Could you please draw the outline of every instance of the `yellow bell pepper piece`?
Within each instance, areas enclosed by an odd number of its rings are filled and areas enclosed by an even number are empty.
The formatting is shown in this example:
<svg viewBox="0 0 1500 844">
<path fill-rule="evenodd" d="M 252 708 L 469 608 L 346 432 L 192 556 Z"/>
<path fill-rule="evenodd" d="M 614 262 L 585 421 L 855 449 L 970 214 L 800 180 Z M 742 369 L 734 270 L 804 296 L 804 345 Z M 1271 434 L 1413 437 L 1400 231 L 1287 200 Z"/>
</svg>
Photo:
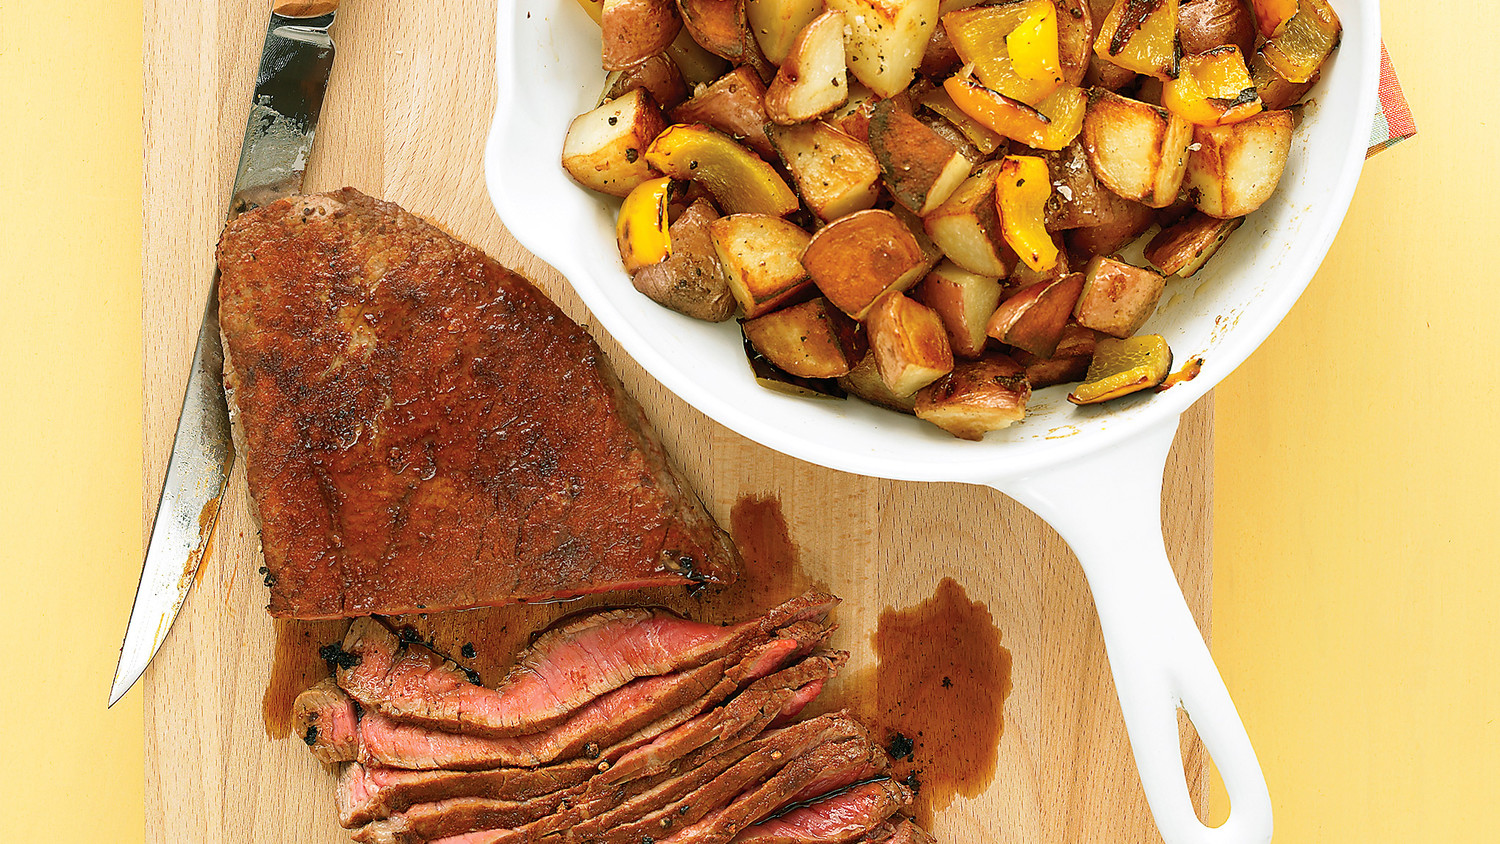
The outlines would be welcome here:
<svg viewBox="0 0 1500 844">
<path fill-rule="evenodd" d="M 704 186 L 713 196 L 723 213 L 761 213 L 782 217 L 800 207 L 797 197 L 775 170 L 752 152 L 722 133 L 702 125 L 678 124 L 669 127 L 656 137 L 645 153 L 647 163 L 657 170 L 675 179 L 696 181 Z"/>
<path fill-rule="evenodd" d="M 644 267 L 658 263 L 672 255 L 668 221 L 668 211 L 671 183 L 670 177 L 660 177 L 643 182 L 634 188 L 623 201 L 617 219 L 617 242 L 626 271 L 631 274 Z"/>
<path fill-rule="evenodd" d="M 1310 81 L 1339 42 L 1341 35 L 1341 21 L 1326 0 L 1300 0 L 1297 12 L 1286 25 L 1283 32 L 1265 43 L 1260 49 L 1265 61 L 1283 78 L 1296 84 Z"/>
<path fill-rule="evenodd" d="M 1270 39 L 1282 34 L 1287 24 L 1298 10 L 1298 0 L 1251 0 L 1259 31 L 1265 38 Z"/>
<path fill-rule="evenodd" d="M 1001 222 L 1002 237 L 1027 266 L 1038 272 L 1050 271 L 1057 263 L 1059 251 L 1045 225 L 1045 206 L 1052 192 L 1049 170 L 1044 159 L 1034 156 L 1006 156 L 1002 161 L 996 188 L 996 203 Z"/>
<path fill-rule="evenodd" d="M 943 88 L 957 107 L 980 124 L 999 135 L 1015 140 L 1033 148 L 1052 151 L 1061 150 L 1074 140 L 1080 132 L 1087 109 L 1088 93 L 1081 88 L 1064 85 L 1034 107 L 1005 96 L 961 74 L 955 74 L 944 82 Z"/>
<path fill-rule="evenodd" d="M 1234 45 L 1226 45 L 1203 54 L 1183 58 L 1179 78 L 1163 83 L 1162 105 L 1182 118 L 1199 125 L 1228 125 L 1246 119 L 1262 111 L 1262 105 L 1252 78 L 1238 47 Z"/>
<path fill-rule="evenodd" d="M 1037 82 L 1057 84 L 1061 82 L 1058 29 L 1055 6 L 1050 2 L 1038 4 L 1025 20 L 1005 38 L 1014 71 L 1020 76 Z"/>
<path fill-rule="evenodd" d="M 1053 0 L 1016 0 L 1002 5 L 972 7 L 949 12 L 942 17 L 943 27 L 954 49 L 965 63 L 972 66 L 974 75 L 987 87 L 1007 97 L 1032 105 L 1040 103 L 1062 83 L 1059 67 L 1056 11 Z M 1043 26 L 1033 25 L 1031 33 L 1024 33 L 1012 41 L 1011 36 L 1030 22 L 1044 17 L 1050 18 L 1050 44 Z M 1051 52 L 1051 71 L 1038 71 Z M 1015 47 L 1022 49 L 1022 55 L 1012 54 Z"/>
<path fill-rule="evenodd" d="M 1093 50 L 1099 58 L 1129 70 L 1164 80 L 1174 77 L 1177 71 L 1178 48 L 1178 0 L 1162 0 L 1152 3 L 1135 0 L 1117 0 L 1099 29 Z"/>
<path fill-rule="evenodd" d="M 1124 339 L 1102 338 L 1098 340 L 1085 380 L 1066 398 L 1076 405 L 1099 403 L 1160 385 L 1166 378 L 1172 363 L 1172 352 L 1161 335 L 1142 335 Z"/>
</svg>

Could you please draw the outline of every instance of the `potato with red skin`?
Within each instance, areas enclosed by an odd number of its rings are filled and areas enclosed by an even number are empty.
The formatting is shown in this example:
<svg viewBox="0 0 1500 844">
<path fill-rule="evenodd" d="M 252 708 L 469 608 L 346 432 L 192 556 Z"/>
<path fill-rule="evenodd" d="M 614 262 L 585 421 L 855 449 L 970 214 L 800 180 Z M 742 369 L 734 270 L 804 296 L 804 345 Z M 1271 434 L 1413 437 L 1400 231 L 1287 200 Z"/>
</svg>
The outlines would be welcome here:
<svg viewBox="0 0 1500 844">
<path fill-rule="evenodd" d="M 891 391 L 897 395 L 909 395 L 951 371 L 955 365 L 945 326 L 935 311 L 900 293 L 890 293 L 883 297 L 872 309 L 866 322 L 869 343 L 881 376 Z"/>
<path fill-rule="evenodd" d="M 676 64 L 663 54 L 657 54 L 640 63 L 620 71 L 611 72 L 606 79 L 606 86 L 601 98 L 601 103 L 617 98 L 637 88 L 644 88 L 663 109 L 671 110 L 688 98 L 688 88 Z"/>
<path fill-rule="evenodd" d="M 809 121 L 837 108 L 847 101 L 849 93 L 843 46 L 843 13 L 831 10 L 814 19 L 797 37 L 786 60 L 780 67 L 765 96 L 766 112 L 773 122 L 784 125 Z"/>
<path fill-rule="evenodd" d="M 744 143 L 761 156 L 771 159 L 776 154 L 764 129 L 769 120 L 764 103 L 767 88 L 755 73 L 747 67 L 739 67 L 721 77 L 669 112 L 673 123 L 701 123 L 719 130 Z"/>
<path fill-rule="evenodd" d="M 1002 342 L 1042 357 L 1049 357 L 1055 352 L 1084 285 L 1084 276 L 1077 272 L 1056 280 L 1039 282 L 1017 292 L 1004 301 L 992 316 L 987 328 L 989 335 Z"/>
<path fill-rule="evenodd" d="M 672 0 L 603 0 L 600 22 L 603 42 L 602 61 L 605 70 L 613 71 L 626 69 L 662 52 L 677 36 L 682 24 Z"/>
<path fill-rule="evenodd" d="M 1243 56 L 1251 56 L 1254 52 L 1256 37 L 1256 24 L 1245 0 L 1184 0 L 1179 7 L 1179 40 L 1184 56 L 1200 54 L 1221 46 L 1230 45 L 1238 46 Z"/>
<path fill-rule="evenodd" d="M 846 375 L 868 350 L 860 325 L 820 297 L 742 322 L 744 335 L 760 353 L 781 369 L 793 375 L 808 378 L 833 378 Z"/>
<path fill-rule="evenodd" d="M 1086 375 L 1100 334 L 1070 321 L 1065 327 L 1056 349 L 1052 356 L 1044 358 L 1019 350 L 1012 355 L 1025 369 L 1025 375 L 1033 390 L 1039 390 L 1053 385 L 1082 381 Z"/>
<path fill-rule="evenodd" d="M 892 212 L 871 208 L 836 220 L 819 230 L 803 252 L 801 262 L 818 288 L 830 301 L 855 319 L 864 319 L 878 299 L 890 291 L 901 292 L 918 282 L 928 266 L 927 257 L 913 232 Z"/>
<path fill-rule="evenodd" d="M 954 145 L 918 120 L 894 100 L 882 100 L 873 107 L 869 125 L 869 144 L 880 165 L 885 184 L 896 199 L 920 217 L 945 202 L 971 172 L 972 164 Z"/>
<path fill-rule="evenodd" d="M 989 319 L 999 305 L 1005 289 L 997 278 L 981 276 L 967 271 L 946 260 L 932 270 L 913 291 L 913 298 L 937 312 L 948 332 L 950 346 L 957 357 L 976 358 L 982 354 L 988 339 L 986 332 Z"/>
<path fill-rule="evenodd" d="M 661 305 L 693 318 L 714 322 L 726 321 L 734 314 L 736 302 L 724 277 L 709 231 L 718 214 L 706 200 L 698 200 L 670 224 L 669 231 L 672 242 L 672 253 L 663 261 L 637 270 L 631 280 L 636 289 Z"/>
<path fill-rule="evenodd" d="M 1136 267 L 1111 257 L 1095 256 L 1084 270 L 1085 282 L 1074 310 L 1074 317 L 1080 325 L 1118 338 L 1131 337 L 1154 313 L 1165 286 L 1165 277 L 1154 270 Z"/>
<path fill-rule="evenodd" d="M 1005 355 L 993 354 L 979 360 L 959 362 L 950 373 L 917 393 L 914 409 L 918 417 L 932 423 L 959 438 L 978 442 L 988 431 L 999 430 L 1023 419 L 1032 389 L 1020 365 Z"/>
</svg>

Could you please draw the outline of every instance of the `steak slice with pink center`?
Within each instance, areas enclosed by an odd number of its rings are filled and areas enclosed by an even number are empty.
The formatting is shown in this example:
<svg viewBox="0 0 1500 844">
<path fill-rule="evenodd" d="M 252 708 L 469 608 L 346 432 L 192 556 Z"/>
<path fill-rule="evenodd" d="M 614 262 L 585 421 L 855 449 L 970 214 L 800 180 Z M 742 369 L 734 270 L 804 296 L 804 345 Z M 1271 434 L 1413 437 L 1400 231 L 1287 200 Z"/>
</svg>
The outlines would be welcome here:
<svg viewBox="0 0 1500 844">
<path fill-rule="evenodd" d="M 355 702 L 330 678 L 326 678 L 298 695 L 293 705 L 294 733 L 303 739 L 316 759 L 328 763 L 351 761 L 357 757 L 358 749 L 357 721 L 358 715 Z"/>
<path fill-rule="evenodd" d="M 910 804 L 912 797 L 910 790 L 894 780 L 884 779 L 858 785 L 805 806 L 801 806 L 747 828 L 733 839 L 733 844 L 822 844 L 854 841 L 879 826 L 888 818 Z"/>
<path fill-rule="evenodd" d="M 543 634 L 495 689 L 474 685 L 462 669 L 421 645 L 403 643 L 374 618 L 355 621 L 345 639 L 343 649 L 354 656 L 353 665 L 339 668 L 338 683 L 365 707 L 398 719 L 455 732 L 498 737 L 534 733 L 560 722 L 583 705 L 638 678 L 659 676 L 699 665 L 739 651 L 796 621 L 823 618 L 837 601 L 826 593 L 808 592 L 751 621 L 727 627 L 691 621 L 662 610 L 613 610 L 576 619 Z"/>
</svg>

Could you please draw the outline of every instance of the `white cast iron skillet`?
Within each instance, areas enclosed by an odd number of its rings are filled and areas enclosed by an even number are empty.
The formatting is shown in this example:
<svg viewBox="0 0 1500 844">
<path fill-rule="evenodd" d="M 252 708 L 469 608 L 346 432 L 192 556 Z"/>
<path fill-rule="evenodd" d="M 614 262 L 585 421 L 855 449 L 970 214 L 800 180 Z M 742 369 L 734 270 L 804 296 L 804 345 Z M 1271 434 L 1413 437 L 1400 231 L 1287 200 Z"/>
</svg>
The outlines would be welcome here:
<svg viewBox="0 0 1500 844">
<path fill-rule="evenodd" d="M 500 3 L 497 40 L 498 102 L 485 160 L 490 194 L 505 225 L 521 244 L 564 274 L 608 332 L 659 381 L 712 418 L 752 440 L 804 460 L 852 473 L 903 480 L 968 482 L 996 487 L 1046 519 L 1074 549 L 1091 585 L 1138 771 L 1166 844 L 1267 842 L 1273 833 L 1269 795 L 1251 744 L 1179 590 L 1165 553 L 1160 523 L 1160 492 L 1166 456 L 1181 413 L 1239 365 L 1275 328 L 1312 278 L 1341 224 L 1360 173 L 1375 111 L 1380 50 L 1378 0 L 1334 0 L 1344 26 L 1343 43 L 1314 92 L 1279 189 L 1196 278 L 1170 281 L 1160 309 L 1142 332 L 1164 334 L 1179 363 L 1196 354 L 1206 359 L 1200 376 L 1163 393 L 1139 395 L 1098 407 L 1078 409 L 1064 400 L 1066 386 L 1038 392 L 1025 422 L 975 443 L 958 440 L 924 422 L 857 402 L 798 399 L 762 389 L 750 378 L 735 323 L 709 324 L 677 315 L 636 292 L 621 268 L 613 231 L 617 202 L 577 187 L 559 165 L 560 148 L 570 119 L 594 106 L 602 84 L 599 30 L 571 0 L 520 0 Z M 1195 817 L 1181 765 L 1176 709 L 1185 707 L 1222 774 L 1233 807 L 1229 821 L 1215 830 Z"/>
</svg>

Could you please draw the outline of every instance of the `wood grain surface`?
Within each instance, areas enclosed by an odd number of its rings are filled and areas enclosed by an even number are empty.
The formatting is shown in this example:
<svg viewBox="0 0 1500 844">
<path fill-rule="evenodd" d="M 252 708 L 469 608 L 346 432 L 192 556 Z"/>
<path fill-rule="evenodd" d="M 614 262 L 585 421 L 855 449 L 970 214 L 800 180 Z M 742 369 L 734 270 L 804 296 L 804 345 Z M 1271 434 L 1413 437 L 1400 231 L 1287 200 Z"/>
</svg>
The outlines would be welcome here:
<svg viewBox="0 0 1500 844">
<path fill-rule="evenodd" d="M 826 584 L 844 598 L 835 643 L 854 652 L 846 678 L 870 675 L 870 639 L 883 610 L 920 604 L 949 576 L 987 608 L 1014 660 L 995 774 L 982 794 L 959 798 L 936 816 L 935 831 L 941 841 L 1074 842 L 1158 842 L 1131 760 L 1088 589 L 1069 551 L 1045 524 L 993 490 L 959 485 L 897 483 L 835 473 L 763 449 L 718 426 L 667 392 L 596 328 L 595 334 L 716 517 L 727 525 L 732 508 L 748 495 L 779 499 L 804 577 Z M 231 479 L 214 545 L 172 634 L 146 676 L 146 819 L 150 842 L 334 842 L 348 840 L 335 821 L 331 777 L 295 738 L 272 740 L 262 722 L 262 707 L 276 648 L 241 466 Z M 344 2 L 334 32 L 339 49 L 306 186 L 311 192 L 349 184 L 431 218 L 536 281 L 573 317 L 588 325 L 589 316 L 560 275 L 516 246 L 494 215 L 483 186 L 482 151 L 493 105 L 493 0 Z M 242 0 L 147 0 L 145 41 L 145 513 L 154 511 L 239 150 L 268 4 Z M 1211 408 L 1207 399 L 1186 415 L 1168 467 L 1164 496 L 1166 540 L 1190 606 L 1206 632 L 1210 592 Z M 564 609 L 547 607 L 478 612 L 415 621 L 445 642 L 475 641 L 492 668 L 503 661 L 504 645 Z M 1206 804 L 1206 759 L 1185 731 L 1188 778 L 1201 806 Z M 834 699 L 855 694 L 852 681 L 827 693 Z"/>
</svg>

